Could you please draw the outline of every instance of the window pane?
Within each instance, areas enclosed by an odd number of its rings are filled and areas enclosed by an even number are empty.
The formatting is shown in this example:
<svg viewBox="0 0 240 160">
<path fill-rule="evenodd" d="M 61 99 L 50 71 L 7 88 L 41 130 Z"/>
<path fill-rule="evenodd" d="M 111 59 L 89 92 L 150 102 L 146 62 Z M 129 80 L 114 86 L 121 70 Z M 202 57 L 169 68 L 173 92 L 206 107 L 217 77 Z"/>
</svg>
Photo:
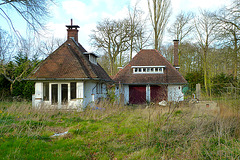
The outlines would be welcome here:
<svg viewBox="0 0 240 160">
<path fill-rule="evenodd" d="M 71 93 L 71 99 L 76 99 L 76 82 L 71 82 L 70 85 L 71 90 L 70 95 Z"/>
<path fill-rule="evenodd" d="M 45 101 L 49 101 L 49 83 L 48 82 L 44 82 L 43 85 L 43 100 Z"/>
<path fill-rule="evenodd" d="M 51 91 L 52 95 L 51 93 L 52 97 L 52 103 L 53 105 L 58 103 L 58 84 L 52 84 L 52 93 Z"/>
<path fill-rule="evenodd" d="M 61 98 L 62 104 L 67 104 L 68 100 L 68 84 L 61 84 Z"/>
</svg>

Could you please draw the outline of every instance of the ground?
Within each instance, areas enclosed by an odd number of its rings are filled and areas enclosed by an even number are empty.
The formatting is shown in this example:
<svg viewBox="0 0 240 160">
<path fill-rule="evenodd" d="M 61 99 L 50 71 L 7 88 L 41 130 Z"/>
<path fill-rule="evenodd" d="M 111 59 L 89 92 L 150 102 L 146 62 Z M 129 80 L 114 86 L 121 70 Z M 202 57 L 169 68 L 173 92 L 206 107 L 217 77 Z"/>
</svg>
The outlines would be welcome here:
<svg viewBox="0 0 240 160">
<path fill-rule="evenodd" d="M 88 159 L 240 159 L 240 116 L 239 107 L 228 103 L 223 102 L 219 105 L 221 108 L 221 113 L 209 112 L 199 112 L 187 104 L 189 103 L 177 105 L 173 104 L 169 107 L 149 106 L 120 106 L 116 104 L 108 102 L 104 102 L 95 108 L 88 108 L 83 112 L 51 110 L 33 110 L 29 102 L 0 102 L 0 157 L 3 159 L 57 159 Z M 51 137 L 56 133 L 63 133 L 67 131 L 69 132 L 63 136 Z"/>
</svg>

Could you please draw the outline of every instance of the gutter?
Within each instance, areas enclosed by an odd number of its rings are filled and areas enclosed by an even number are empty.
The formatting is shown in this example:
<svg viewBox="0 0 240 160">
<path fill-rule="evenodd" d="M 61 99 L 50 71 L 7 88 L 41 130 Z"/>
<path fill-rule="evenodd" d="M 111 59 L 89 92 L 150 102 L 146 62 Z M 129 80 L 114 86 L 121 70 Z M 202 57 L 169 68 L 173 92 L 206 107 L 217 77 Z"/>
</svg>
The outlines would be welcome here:
<svg viewBox="0 0 240 160">
<path fill-rule="evenodd" d="M 189 83 L 122 83 L 120 84 L 131 85 L 160 85 L 158 84 L 165 85 L 185 85 Z"/>
<path fill-rule="evenodd" d="M 70 81 L 71 80 L 77 81 L 82 80 L 80 81 L 91 80 L 103 81 L 108 82 L 114 82 L 112 80 L 108 80 L 97 78 L 33 78 L 35 79 L 31 78 L 27 78 L 23 80 L 36 81 L 55 81 L 53 80 L 57 81 L 68 80 Z"/>
</svg>

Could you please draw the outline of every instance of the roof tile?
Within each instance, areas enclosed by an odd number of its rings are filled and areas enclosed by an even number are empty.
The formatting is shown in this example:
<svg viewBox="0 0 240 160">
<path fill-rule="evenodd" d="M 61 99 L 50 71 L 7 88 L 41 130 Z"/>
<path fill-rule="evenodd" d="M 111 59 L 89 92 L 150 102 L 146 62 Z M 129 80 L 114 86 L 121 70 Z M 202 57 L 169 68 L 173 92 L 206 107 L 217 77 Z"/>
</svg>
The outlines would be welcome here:
<svg viewBox="0 0 240 160">
<path fill-rule="evenodd" d="M 114 81 L 123 83 L 128 84 L 187 84 L 187 82 L 183 77 L 158 51 L 154 49 L 145 49 L 143 50 L 142 50 L 130 61 L 128 65 L 127 65 L 115 75 L 113 79 Z M 133 70 L 130 66 L 165 66 L 163 74 L 155 73 L 157 74 L 145 74 L 147 73 L 141 74 L 133 74 Z"/>
</svg>

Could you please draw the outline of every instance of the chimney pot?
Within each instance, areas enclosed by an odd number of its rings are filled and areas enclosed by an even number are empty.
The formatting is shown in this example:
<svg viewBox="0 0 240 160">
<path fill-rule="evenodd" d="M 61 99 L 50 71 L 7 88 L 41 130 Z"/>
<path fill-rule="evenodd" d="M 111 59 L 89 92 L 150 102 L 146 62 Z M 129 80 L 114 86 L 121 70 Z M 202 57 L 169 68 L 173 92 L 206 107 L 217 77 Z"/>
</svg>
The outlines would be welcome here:
<svg viewBox="0 0 240 160">
<path fill-rule="evenodd" d="M 72 37 L 72 39 L 73 37 L 75 41 L 78 42 L 78 28 L 81 28 L 77 25 L 73 25 L 73 21 L 71 18 L 71 25 L 66 25 L 67 29 L 68 27 L 67 32 L 67 37 L 68 39 Z"/>
</svg>

